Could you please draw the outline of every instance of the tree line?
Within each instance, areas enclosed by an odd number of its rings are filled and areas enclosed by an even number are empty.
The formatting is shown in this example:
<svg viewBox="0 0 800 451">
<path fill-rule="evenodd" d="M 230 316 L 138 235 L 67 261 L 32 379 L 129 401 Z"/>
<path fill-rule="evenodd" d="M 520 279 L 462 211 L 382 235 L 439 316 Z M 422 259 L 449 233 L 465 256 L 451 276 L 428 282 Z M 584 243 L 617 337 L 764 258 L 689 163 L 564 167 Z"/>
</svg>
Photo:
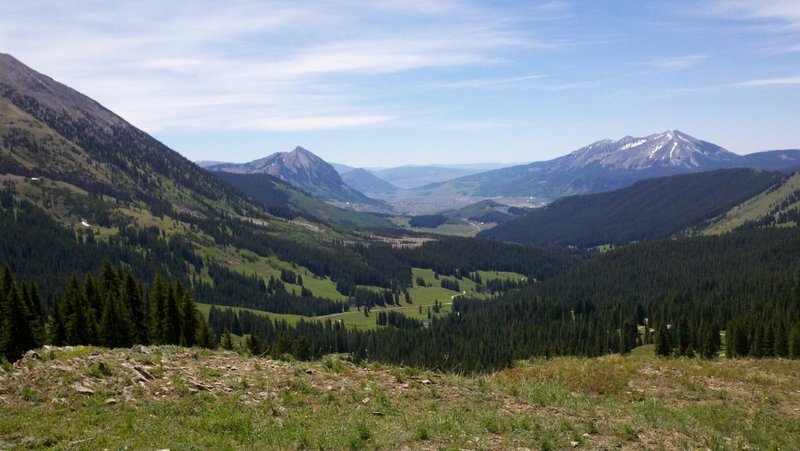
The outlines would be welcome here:
<svg viewBox="0 0 800 451">
<path fill-rule="evenodd" d="M 149 289 L 145 290 L 142 282 L 130 272 L 105 262 L 99 274 L 88 274 L 82 281 L 73 273 L 62 294 L 56 296 L 48 314 L 45 313 L 44 303 L 34 283 L 18 283 L 10 267 L 5 264 L 0 282 L 0 356 L 10 361 L 16 360 L 28 350 L 46 344 L 59 345 L 93 345 L 109 347 L 129 347 L 135 344 L 171 344 L 183 346 L 215 347 L 215 338 L 205 319 L 198 313 L 192 293 L 180 281 L 169 279 L 157 274 Z"/>
</svg>

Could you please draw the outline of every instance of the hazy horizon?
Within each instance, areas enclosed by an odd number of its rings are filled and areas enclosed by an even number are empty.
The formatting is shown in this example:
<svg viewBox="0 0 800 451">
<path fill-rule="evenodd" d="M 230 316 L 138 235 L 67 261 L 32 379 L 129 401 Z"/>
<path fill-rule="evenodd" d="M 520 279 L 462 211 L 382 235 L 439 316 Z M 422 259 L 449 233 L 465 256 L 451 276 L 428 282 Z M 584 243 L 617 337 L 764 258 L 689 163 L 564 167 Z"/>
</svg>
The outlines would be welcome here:
<svg viewBox="0 0 800 451">
<path fill-rule="evenodd" d="M 799 147 L 800 99 L 800 3 L 786 0 L 655 2 L 465 2 L 442 0 L 367 2 L 267 2 L 244 0 L 229 4 L 150 2 L 8 2 L 0 6 L 0 50 L 89 96 L 190 159 L 245 162 L 301 145 L 328 161 L 359 167 L 498 162 L 519 163 L 549 160 L 599 140 L 648 135 L 675 128 L 739 154 Z"/>
</svg>

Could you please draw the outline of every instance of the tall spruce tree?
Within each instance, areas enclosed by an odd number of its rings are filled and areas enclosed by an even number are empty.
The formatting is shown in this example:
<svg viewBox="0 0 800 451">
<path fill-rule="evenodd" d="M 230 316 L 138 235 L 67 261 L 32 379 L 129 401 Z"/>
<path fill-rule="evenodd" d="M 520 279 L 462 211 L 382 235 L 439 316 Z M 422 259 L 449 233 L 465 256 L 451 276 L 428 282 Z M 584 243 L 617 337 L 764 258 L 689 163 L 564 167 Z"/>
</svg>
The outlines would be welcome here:
<svg viewBox="0 0 800 451">
<path fill-rule="evenodd" d="M 190 292 L 186 290 L 181 297 L 180 309 L 181 323 L 180 345 L 188 347 L 196 345 L 199 326 L 200 321 L 198 317 L 199 314 Z"/>
<path fill-rule="evenodd" d="M 0 356 L 4 357 L 10 361 L 14 361 L 20 358 L 26 351 L 36 348 L 39 344 L 29 321 L 30 315 L 24 302 L 22 296 L 9 267 L 5 265 L 3 279 L 3 288 L 6 292 L 4 297 L 5 301 L 0 306 L 0 352 Z"/>
<path fill-rule="evenodd" d="M 671 337 L 668 329 L 664 323 L 661 323 L 657 329 L 655 340 L 655 344 L 656 346 L 655 351 L 658 356 L 667 356 L 671 355 L 672 351 L 672 346 Z"/>
<path fill-rule="evenodd" d="M 115 290 L 112 290 L 107 293 L 99 326 L 99 332 L 100 344 L 109 348 L 128 347 L 133 345 L 135 335 L 132 322 L 128 312 L 123 303 L 115 294 Z"/>
</svg>

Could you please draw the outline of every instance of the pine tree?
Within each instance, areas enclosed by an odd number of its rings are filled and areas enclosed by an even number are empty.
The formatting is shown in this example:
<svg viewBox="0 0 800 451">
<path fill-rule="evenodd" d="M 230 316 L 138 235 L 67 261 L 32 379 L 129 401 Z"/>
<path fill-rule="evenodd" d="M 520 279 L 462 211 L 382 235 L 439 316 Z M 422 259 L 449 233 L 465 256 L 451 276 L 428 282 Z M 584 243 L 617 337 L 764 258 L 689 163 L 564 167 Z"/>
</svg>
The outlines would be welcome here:
<svg viewBox="0 0 800 451">
<path fill-rule="evenodd" d="M 183 293 L 180 306 L 181 324 L 180 346 L 191 347 L 195 345 L 197 340 L 198 330 L 200 327 L 199 323 L 201 322 L 198 317 L 199 314 L 196 308 L 194 300 L 188 290 Z"/>
<path fill-rule="evenodd" d="M 181 336 L 181 319 L 180 302 L 183 296 L 183 289 L 181 283 L 176 283 L 168 292 L 163 309 L 163 329 L 162 336 L 165 344 L 172 344 L 176 345 L 180 344 Z"/>
<path fill-rule="evenodd" d="M 783 322 L 779 322 L 777 328 L 775 329 L 774 346 L 774 356 L 784 358 L 788 357 L 788 335 L 785 327 Z"/>
<path fill-rule="evenodd" d="M 261 342 L 258 337 L 254 334 L 249 334 L 245 341 L 245 345 L 251 355 L 256 356 L 260 356 L 263 352 L 263 347 Z"/>
<path fill-rule="evenodd" d="M 101 318 L 99 332 L 100 344 L 109 348 L 128 347 L 133 345 L 135 335 L 132 321 L 127 310 L 122 302 L 115 295 L 113 289 L 107 293 Z"/>
<path fill-rule="evenodd" d="M 164 332 L 164 321 L 166 300 L 170 289 L 169 285 L 159 273 L 157 272 L 150 297 L 149 310 L 149 342 L 155 344 L 160 344 L 165 343 Z"/>
<path fill-rule="evenodd" d="M 718 350 L 718 346 L 716 341 L 714 338 L 715 333 L 718 337 L 719 333 L 713 326 L 707 326 L 702 332 L 701 355 L 703 358 L 710 359 L 716 357 Z"/>
<path fill-rule="evenodd" d="M 659 356 L 667 356 L 671 355 L 672 351 L 672 347 L 671 338 L 668 330 L 665 324 L 661 323 L 657 330 L 655 339 L 656 349 L 656 354 Z"/>
<path fill-rule="evenodd" d="M 103 305 L 103 299 L 98 286 L 92 274 L 87 274 L 84 284 L 84 291 L 83 298 L 87 304 L 88 308 L 85 308 L 85 314 L 87 314 L 89 324 L 91 325 L 92 329 L 89 333 L 90 339 L 92 341 L 96 340 L 97 336 L 96 325 L 102 313 Z"/>
<path fill-rule="evenodd" d="M 81 288 L 76 275 L 73 274 L 70 278 L 63 300 L 63 307 L 62 312 L 65 322 L 65 341 L 67 345 L 88 345 L 96 342 L 95 330 L 96 330 L 93 318 L 89 312 L 91 310 L 84 298 L 83 290 Z"/>
<path fill-rule="evenodd" d="M 0 304 L 0 321 L 2 325 L 0 329 L 0 356 L 4 357 L 10 361 L 14 361 L 20 358 L 25 352 L 38 346 L 34 333 L 29 322 L 29 313 L 8 265 L 4 269 L 4 279 L 3 283 L 6 294 L 4 303 Z"/>
<path fill-rule="evenodd" d="M 232 336 L 230 331 L 226 328 L 224 331 L 222 341 L 222 345 L 223 349 L 229 350 L 233 350 L 234 346 Z"/>
<path fill-rule="evenodd" d="M 312 356 L 310 346 L 305 336 L 301 336 L 293 342 L 292 347 L 292 353 L 296 359 L 301 360 L 310 360 Z"/>
<path fill-rule="evenodd" d="M 57 346 L 63 346 L 66 342 L 66 320 L 63 311 L 63 301 L 59 298 L 55 298 L 51 311 L 51 315 L 48 321 L 48 339 L 50 344 Z"/>
<path fill-rule="evenodd" d="M 209 326 L 208 322 L 204 321 L 199 321 L 199 330 L 197 336 L 197 345 L 203 348 L 212 349 L 216 348 L 216 341 L 214 335 Z"/>
<path fill-rule="evenodd" d="M 279 358 L 285 354 L 288 354 L 292 352 L 292 342 L 286 334 L 282 332 L 274 342 L 271 351 L 271 355 L 274 357 Z"/>
<path fill-rule="evenodd" d="M 123 288 L 123 301 L 133 323 L 136 334 L 135 341 L 141 344 L 148 344 L 148 335 L 149 330 L 148 323 L 147 307 L 141 286 L 134 277 L 131 272 L 127 272 L 124 277 Z"/>
</svg>

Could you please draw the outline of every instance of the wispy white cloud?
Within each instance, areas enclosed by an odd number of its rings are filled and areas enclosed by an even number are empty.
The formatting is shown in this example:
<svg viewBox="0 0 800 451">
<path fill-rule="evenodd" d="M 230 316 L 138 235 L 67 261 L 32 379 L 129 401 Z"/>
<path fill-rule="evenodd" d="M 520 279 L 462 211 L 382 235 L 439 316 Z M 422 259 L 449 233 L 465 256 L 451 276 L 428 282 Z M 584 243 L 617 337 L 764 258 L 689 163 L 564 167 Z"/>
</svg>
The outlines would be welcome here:
<svg viewBox="0 0 800 451">
<path fill-rule="evenodd" d="M 211 1 L 171 4 L 144 1 L 40 3 L 36 1 L 0 5 L 0 47 L 28 64 L 101 101 L 137 125 L 151 131 L 180 127 L 228 129 L 293 130 L 356 127 L 391 121 L 403 115 L 394 107 L 376 104 L 374 93 L 363 88 L 363 82 L 382 76 L 417 70 L 490 66 L 503 62 L 502 53 L 515 49 L 535 50 L 548 47 L 525 31 L 506 27 L 507 19 L 489 9 L 447 0 L 426 0 L 347 3 L 240 0 L 224 4 Z M 558 9 L 564 5 L 553 4 L 549 8 Z"/>
<path fill-rule="evenodd" d="M 777 86 L 800 85 L 800 76 L 794 76 L 792 77 L 760 79 L 759 79 L 740 82 L 729 85 L 731 87 L 741 87 L 745 88 L 752 87 L 766 87 Z"/>
<path fill-rule="evenodd" d="M 475 79 L 430 84 L 429 87 L 439 89 L 506 89 L 525 90 L 548 91 L 562 91 L 576 89 L 585 89 L 600 86 L 601 81 L 561 82 L 548 82 L 548 75 L 530 75 L 528 76 L 506 77 Z"/>
<path fill-rule="evenodd" d="M 800 2 L 793 0 L 716 0 L 705 5 L 701 10 L 704 14 L 719 16 L 734 20 L 749 19 L 757 19 L 777 21 L 787 27 L 800 29 Z"/>
</svg>

